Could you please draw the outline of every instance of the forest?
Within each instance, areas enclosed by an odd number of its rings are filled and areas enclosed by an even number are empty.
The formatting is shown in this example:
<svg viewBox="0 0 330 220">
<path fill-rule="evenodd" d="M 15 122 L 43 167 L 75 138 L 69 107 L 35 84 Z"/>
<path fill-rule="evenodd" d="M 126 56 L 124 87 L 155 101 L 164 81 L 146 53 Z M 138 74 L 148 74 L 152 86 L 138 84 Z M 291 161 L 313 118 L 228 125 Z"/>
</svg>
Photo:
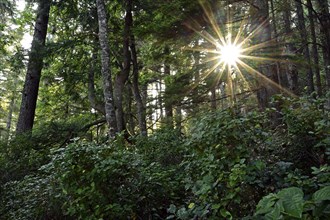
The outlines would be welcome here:
<svg viewBox="0 0 330 220">
<path fill-rule="evenodd" d="M 291 220 L 295 219 L 318 220 L 330 220 L 330 0 L 11 0 L 0 0 L 0 220 L 124 219 L 137 220 L 194 219 Z"/>
</svg>

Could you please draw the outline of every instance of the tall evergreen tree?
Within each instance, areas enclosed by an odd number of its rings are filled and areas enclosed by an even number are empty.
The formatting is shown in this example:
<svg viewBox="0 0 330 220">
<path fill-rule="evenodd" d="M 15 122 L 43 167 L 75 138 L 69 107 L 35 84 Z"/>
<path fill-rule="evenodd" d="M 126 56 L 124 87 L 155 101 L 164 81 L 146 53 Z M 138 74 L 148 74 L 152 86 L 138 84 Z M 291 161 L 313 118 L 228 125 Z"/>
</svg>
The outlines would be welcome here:
<svg viewBox="0 0 330 220">
<path fill-rule="evenodd" d="M 31 130 L 33 126 L 34 122 L 36 106 L 38 96 L 39 86 L 41 76 L 41 72 L 43 67 L 43 61 L 45 54 L 45 43 L 47 32 L 49 18 L 49 14 L 52 0 L 39 0 L 38 5 L 35 25 L 34 28 L 34 32 L 27 70 L 24 86 L 22 94 L 22 99 L 20 111 L 16 131 L 18 134 L 26 132 Z"/>
</svg>

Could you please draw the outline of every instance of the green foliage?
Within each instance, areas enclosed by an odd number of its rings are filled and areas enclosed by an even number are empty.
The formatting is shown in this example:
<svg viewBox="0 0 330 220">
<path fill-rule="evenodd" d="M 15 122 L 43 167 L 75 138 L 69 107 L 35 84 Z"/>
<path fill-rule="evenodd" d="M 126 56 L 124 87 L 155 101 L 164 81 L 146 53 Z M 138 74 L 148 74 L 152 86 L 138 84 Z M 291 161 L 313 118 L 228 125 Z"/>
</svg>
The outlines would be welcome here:
<svg viewBox="0 0 330 220">
<path fill-rule="evenodd" d="M 267 113 L 253 112 L 246 114 L 237 113 L 234 109 L 205 113 L 189 122 L 186 134 L 164 128 L 147 137 L 134 137 L 129 144 L 119 135 L 116 140 L 105 144 L 90 142 L 83 129 L 87 121 L 85 117 L 78 117 L 74 120 L 65 122 L 61 121 L 39 125 L 42 129 L 36 129 L 30 139 L 22 137 L 2 146 L 0 154 L 1 188 L 0 215 L 7 219 L 19 218 L 44 219 L 231 219 L 323 219 L 328 218 L 329 200 L 330 167 L 326 164 L 313 167 L 314 162 L 305 161 L 306 168 L 302 169 L 300 161 L 295 161 L 285 155 L 283 149 L 278 150 L 274 148 L 285 148 L 292 157 L 308 146 L 314 149 L 318 155 L 326 154 L 328 133 L 327 132 L 329 120 L 319 108 L 317 103 L 304 105 L 302 100 L 291 101 L 281 100 L 283 107 L 281 111 L 282 121 L 278 127 L 269 126 Z M 309 114 L 302 110 L 307 107 L 316 114 Z M 304 143 L 298 137 L 304 137 Z M 304 124 L 312 121 L 313 125 Z M 327 162 L 325 155 L 323 163 Z"/>
<path fill-rule="evenodd" d="M 330 117 L 330 113 L 322 108 L 324 105 L 326 100 L 321 99 L 317 100 L 309 100 L 305 98 L 294 99 L 281 96 L 274 96 L 275 104 L 280 106 L 280 111 L 277 110 L 279 115 L 281 115 L 282 122 L 275 131 L 275 135 L 272 136 L 268 146 L 266 147 L 275 155 L 282 160 L 291 162 L 301 169 L 307 168 L 308 172 L 311 166 L 318 166 L 327 162 L 327 153 L 330 147 L 329 143 L 330 125 L 329 119 Z"/>
<path fill-rule="evenodd" d="M 282 219 L 327 219 L 330 215 L 330 186 L 325 186 L 319 190 L 314 193 L 311 200 L 304 199 L 304 194 L 301 188 L 294 187 L 286 188 L 280 191 L 276 194 L 270 194 L 266 196 L 258 203 L 257 208 L 255 215 L 255 219 L 275 219 L 273 220 Z"/>
<path fill-rule="evenodd" d="M 59 193 L 55 191 L 53 185 L 55 184 L 52 176 L 41 175 L 37 176 L 25 176 L 22 180 L 16 181 L 11 181 L 7 183 L 3 186 L 1 190 L 0 211 L 0 220 L 15 219 L 23 220 L 26 219 L 67 219 L 62 215 L 61 208 L 61 204 L 58 198 Z"/>
<path fill-rule="evenodd" d="M 239 216 L 243 216 L 254 205 L 249 194 L 253 192 L 257 198 L 259 194 L 253 190 L 253 184 L 257 185 L 256 181 L 257 177 L 254 173 L 261 170 L 263 166 L 262 162 L 253 158 L 258 145 L 266 138 L 266 132 L 261 130 L 264 118 L 263 114 L 252 113 L 245 116 L 236 114 L 230 110 L 229 111 L 213 112 L 204 115 L 199 119 L 192 121 L 190 125 L 191 129 L 187 138 L 184 144 L 189 149 L 181 165 L 184 169 L 186 175 L 184 179 L 185 188 L 191 195 L 186 202 L 187 206 L 182 206 L 177 209 L 168 209 L 175 217 L 180 219 L 203 218 L 213 219 L 224 218 L 232 218 L 232 215 Z"/>
<path fill-rule="evenodd" d="M 79 219 L 98 219 L 103 218 L 120 219 L 152 216 L 155 218 L 163 212 L 165 212 L 170 202 L 174 202 L 180 191 L 180 185 L 178 182 L 175 169 L 164 169 L 162 165 L 157 161 L 151 162 L 144 160 L 143 155 L 139 154 L 134 147 L 130 148 L 120 147 L 115 142 L 112 146 L 104 145 L 98 145 L 91 143 L 76 142 L 69 145 L 65 148 L 60 148 L 54 152 L 52 161 L 47 165 L 43 167 L 43 170 L 50 174 L 54 174 L 56 180 L 62 192 L 63 203 L 63 207 L 65 214 Z"/>
</svg>

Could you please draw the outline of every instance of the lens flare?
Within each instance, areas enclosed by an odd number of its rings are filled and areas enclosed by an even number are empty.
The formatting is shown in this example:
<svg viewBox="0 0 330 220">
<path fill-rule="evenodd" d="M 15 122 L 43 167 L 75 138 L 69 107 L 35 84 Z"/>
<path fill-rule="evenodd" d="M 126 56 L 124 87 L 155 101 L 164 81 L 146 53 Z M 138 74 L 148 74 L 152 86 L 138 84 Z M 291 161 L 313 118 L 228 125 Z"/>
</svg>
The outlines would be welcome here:
<svg viewBox="0 0 330 220">
<path fill-rule="evenodd" d="M 246 90 L 253 92 L 258 90 L 262 86 L 267 86 L 294 97 L 293 93 L 284 87 L 274 79 L 267 76 L 267 69 L 258 68 L 258 66 L 280 66 L 281 63 L 292 62 L 292 60 L 287 60 L 286 55 L 281 52 L 281 48 L 275 49 L 278 43 L 276 38 L 261 42 L 256 42 L 253 40 L 263 35 L 265 25 L 269 20 L 265 20 L 251 29 L 247 23 L 250 18 L 244 17 L 240 22 L 232 22 L 231 13 L 228 13 L 227 23 L 222 23 L 217 20 L 217 16 L 213 14 L 213 10 L 212 6 L 204 1 L 199 0 L 211 29 L 209 31 L 195 19 L 189 20 L 183 23 L 201 37 L 201 39 L 186 47 L 185 49 L 199 52 L 201 57 L 201 62 L 198 63 L 201 65 L 201 74 L 198 81 L 194 82 L 192 89 L 198 86 L 199 83 L 209 77 L 213 79 L 212 85 L 215 86 L 222 84 L 226 85 L 227 92 L 223 94 L 228 95 L 234 104 L 236 94 L 245 94 Z M 277 76 L 280 79 L 280 71 Z M 228 5 L 229 9 L 232 7 L 232 5 Z"/>
<path fill-rule="evenodd" d="M 242 52 L 241 48 L 237 45 L 231 44 L 232 43 L 227 43 L 223 45 L 220 45 L 216 48 L 219 50 L 220 54 L 220 62 L 223 62 L 228 65 L 235 66 L 238 61 L 240 57 Z"/>
</svg>

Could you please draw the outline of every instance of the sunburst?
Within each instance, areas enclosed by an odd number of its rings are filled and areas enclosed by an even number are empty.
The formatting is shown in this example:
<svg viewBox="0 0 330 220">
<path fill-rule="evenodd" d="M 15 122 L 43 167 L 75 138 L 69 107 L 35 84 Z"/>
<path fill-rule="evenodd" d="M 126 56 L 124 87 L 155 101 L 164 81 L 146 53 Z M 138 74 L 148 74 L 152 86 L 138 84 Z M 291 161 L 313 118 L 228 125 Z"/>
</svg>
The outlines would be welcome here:
<svg viewBox="0 0 330 220">
<path fill-rule="evenodd" d="M 218 71 L 218 75 L 215 80 L 218 82 L 225 76 L 226 82 L 230 91 L 231 102 L 234 103 L 235 92 L 233 88 L 233 80 L 234 76 L 240 78 L 244 84 L 250 91 L 251 89 L 245 75 L 248 74 L 264 85 L 272 87 L 277 89 L 294 97 L 294 94 L 266 76 L 249 64 L 249 61 L 254 61 L 259 63 L 280 62 L 286 62 L 282 59 L 275 58 L 275 54 L 271 54 L 267 48 L 274 46 L 276 42 L 274 39 L 258 43 L 251 44 L 252 39 L 262 32 L 266 22 L 270 22 L 266 20 L 251 32 L 244 36 L 244 28 L 246 27 L 247 19 L 243 19 L 236 33 L 233 33 L 233 23 L 230 22 L 230 13 L 228 13 L 227 24 L 221 25 L 226 27 L 224 32 L 217 23 L 211 7 L 203 1 L 199 1 L 215 36 L 209 33 L 202 28 L 197 21 L 193 20 L 186 23 L 187 26 L 201 36 L 205 40 L 211 44 L 212 48 L 198 47 L 190 48 L 188 49 L 202 52 L 208 55 L 203 63 L 215 63 L 209 67 L 202 76 L 202 80 L 209 76 L 213 72 Z M 263 55 L 254 55 L 257 53 Z"/>
</svg>

